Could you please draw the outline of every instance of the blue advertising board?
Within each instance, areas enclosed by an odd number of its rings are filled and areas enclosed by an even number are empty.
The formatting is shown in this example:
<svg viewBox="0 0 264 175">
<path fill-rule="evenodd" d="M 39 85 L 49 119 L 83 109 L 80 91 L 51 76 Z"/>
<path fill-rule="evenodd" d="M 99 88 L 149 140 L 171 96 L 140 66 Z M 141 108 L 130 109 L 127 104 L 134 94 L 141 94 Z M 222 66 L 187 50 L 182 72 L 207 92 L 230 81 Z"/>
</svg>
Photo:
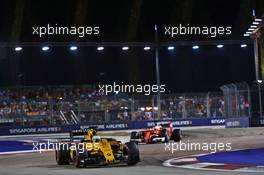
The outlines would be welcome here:
<svg viewBox="0 0 264 175">
<path fill-rule="evenodd" d="M 30 134 L 35 134 L 56 133 L 63 133 L 68 132 L 72 130 L 79 130 L 86 129 L 91 127 L 95 127 L 99 130 L 103 131 L 120 130 L 139 129 L 146 128 L 150 128 L 156 125 L 156 123 L 161 122 L 172 122 L 173 126 L 176 127 L 181 127 L 202 126 L 210 126 L 225 125 L 225 120 L 226 119 L 218 117 L 220 118 L 206 118 L 184 119 L 171 120 L 153 121 L 129 121 L 110 123 L 95 124 L 71 125 L 61 125 L 51 126 L 17 127 L 4 127 L 0 128 L 0 135 L 9 135 Z"/>
<path fill-rule="evenodd" d="M 225 124 L 226 128 L 238 128 L 249 127 L 249 117 L 239 117 L 237 118 L 230 118 L 226 119 L 226 120 Z"/>
</svg>

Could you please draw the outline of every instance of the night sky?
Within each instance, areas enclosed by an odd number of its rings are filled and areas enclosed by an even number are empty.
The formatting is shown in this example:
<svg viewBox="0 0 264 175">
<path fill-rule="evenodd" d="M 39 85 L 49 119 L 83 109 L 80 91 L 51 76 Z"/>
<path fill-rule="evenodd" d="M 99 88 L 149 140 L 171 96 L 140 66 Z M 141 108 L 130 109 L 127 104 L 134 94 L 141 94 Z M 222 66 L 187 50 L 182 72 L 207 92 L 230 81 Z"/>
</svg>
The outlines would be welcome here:
<svg viewBox="0 0 264 175">
<path fill-rule="evenodd" d="M 16 42 L 18 46 L 20 42 L 37 42 L 36 46 L 24 47 L 20 53 L 14 52 L 14 47 L 6 47 L 2 44 L 0 48 L 0 86 L 35 85 L 56 85 L 85 84 L 122 82 L 130 84 L 155 84 L 156 80 L 155 67 L 155 50 L 144 51 L 142 47 L 135 47 L 124 53 L 120 47 L 105 47 L 104 52 L 98 52 L 95 47 L 79 47 L 76 52 L 71 52 L 68 47 L 76 42 L 92 41 L 97 42 L 151 42 L 155 41 L 154 24 L 159 25 L 159 38 L 161 42 L 174 41 L 223 40 L 239 40 L 246 39 L 243 35 L 249 25 L 252 18 L 252 9 L 256 10 L 257 17 L 264 13 L 264 0 L 220 0 L 216 1 L 208 0 L 159 0 L 155 1 L 147 0 L 128 1 L 124 0 L 71 0 L 1 0 L 0 5 L 0 42 Z M 220 49 L 213 45 L 201 46 L 199 50 L 192 50 L 191 46 L 177 46 L 174 51 L 170 52 L 164 47 L 160 47 L 160 65 L 161 83 L 166 85 L 166 89 L 176 93 L 183 92 L 194 92 L 219 91 L 219 86 L 229 83 L 245 81 L 251 84 L 254 79 L 254 67 L 253 46 L 249 45 L 245 48 L 240 48 L 240 45 L 227 45 Z M 164 35 L 163 26 L 176 26 L 180 24 L 189 24 L 193 26 L 232 26 L 232 35 L 212 38 L 208 36 L 188 36 L 171 38 Z M 32 34 L 32 26 L 47 26 L 47 24 L 66 26 L 100 26 L 100 35 L 81 38 L 74 36 L 45 36 L 40 38 Z M 53 47 L 46 53 L 41 51 L 41 46 L 50 42 L 63 42 L 66 47 Z"/>
</svg>

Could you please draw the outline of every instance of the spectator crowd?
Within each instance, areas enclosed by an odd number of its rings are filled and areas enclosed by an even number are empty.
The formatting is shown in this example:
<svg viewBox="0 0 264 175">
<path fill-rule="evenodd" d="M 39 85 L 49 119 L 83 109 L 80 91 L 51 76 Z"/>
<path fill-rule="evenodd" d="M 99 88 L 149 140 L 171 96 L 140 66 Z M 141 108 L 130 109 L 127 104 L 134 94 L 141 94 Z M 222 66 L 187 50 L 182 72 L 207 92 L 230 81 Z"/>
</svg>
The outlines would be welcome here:
<svg viewBox="0 0 264 175">
<path fill-rule="evenodd" d="M 132 120 L 154 120 L 157 113 L 157 109 L 153 108 L 153 100 L 145 101 L 137 100 L 132 96 L 125 94 L 106 95 L 98 91 L 93 86 L 59 86 L 55 87 L 34 87 L 12 88 L 0 88 L 0 123 L 8 119 L 12 118 L 15 120 L 23 118 L 27 120 L 32 120 L 36 119 L 50 122 L 51 116 L 56 119 L 55 122 L 60 121 L 60 111 L 64 112 L 65 116 L 69 111 L 73 111 L 79 118 L 80 116 L 82 122 L 89 122 L 100 121 L 105 122 L 109 121 Z M 168 94 L 161 98 L 161 114 L 163 119 L 173 118 L 208 117 L 224 116 L 224 102 L 222 94 L 211 96 L 205 94 L 195 95 L 189 95 L 183 96 L 182 94 L 176 95 L 172 94 Z"/>
</svg>

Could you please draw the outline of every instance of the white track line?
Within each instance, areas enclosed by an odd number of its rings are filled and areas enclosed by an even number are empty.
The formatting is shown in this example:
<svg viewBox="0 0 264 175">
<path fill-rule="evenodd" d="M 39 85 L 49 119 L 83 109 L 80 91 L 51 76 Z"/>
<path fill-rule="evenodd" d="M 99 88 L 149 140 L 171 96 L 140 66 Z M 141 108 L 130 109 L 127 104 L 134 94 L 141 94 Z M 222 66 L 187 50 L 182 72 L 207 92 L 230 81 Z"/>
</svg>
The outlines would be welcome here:
<svg viewBox="0 0 264 175">
<path fill-rule="evenodd" d="M 202 156 L 208 154 L 198 154 L 196 155 L 192 155 L 180 157 L 174 158 L 167 160 L 162 163 L 163 166 L 180 168 L 187 169 L 197 170 L 210 171 L 216 171 L 233 172 L 245 172 L 249 173 L 264 172 L 264 167 L 262 166 L 250 167 L 246 167 L 234 170 L 216 169 L 210 168 L 204 168 L 205 166 L 214 165 L 223 165 L 225 164 L 216 163 L 204 162 L 200 162 L 188 165 L 173 165 L 173 162 L 179 162 L 190 159 L 188 160 L 193 161 L 195 158 L 197 161 L 196 157 Z"/>
</svg>

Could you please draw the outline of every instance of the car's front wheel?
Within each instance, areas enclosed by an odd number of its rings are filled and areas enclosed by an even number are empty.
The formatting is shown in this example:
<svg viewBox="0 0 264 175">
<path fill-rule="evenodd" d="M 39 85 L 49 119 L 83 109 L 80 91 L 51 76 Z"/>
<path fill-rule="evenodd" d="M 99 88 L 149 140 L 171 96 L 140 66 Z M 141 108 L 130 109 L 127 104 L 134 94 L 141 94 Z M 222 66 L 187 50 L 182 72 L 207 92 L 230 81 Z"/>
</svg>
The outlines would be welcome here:
<svg viewBox="0 0 264 175">
<path fill-rule="evenodd" d="M 134 142 L 128 142 L 124 145 L 126 145 L 126 154 L 128 155 L 128 159 L 127 164 L 129 165 L 133 165 L 137 164 L 140 160 L 138 145 Z"/>
<path fill-rule="evenodd" d="M 76 168 L 80 168 L 81 166 L 80 155 L 78 151 L 75 151 L 73 157 L 73 164 Z"/>
<path fill-rule="evenodd" d="M 181 139 L 181 130 L 179 129 L 174 129 L 172 133 L 171 139 L 175 141 L 175 142 L 179 142 Z"/>
<path fill-rule="evenodd" d="M 57 164 L 60 165 L 65 165 L 69 164 L 70 159 L 70 155 L 69 150 L 65 150 L 60 148 L 60 149 L 55 151 L 55 155 Z"/>
</svg>

